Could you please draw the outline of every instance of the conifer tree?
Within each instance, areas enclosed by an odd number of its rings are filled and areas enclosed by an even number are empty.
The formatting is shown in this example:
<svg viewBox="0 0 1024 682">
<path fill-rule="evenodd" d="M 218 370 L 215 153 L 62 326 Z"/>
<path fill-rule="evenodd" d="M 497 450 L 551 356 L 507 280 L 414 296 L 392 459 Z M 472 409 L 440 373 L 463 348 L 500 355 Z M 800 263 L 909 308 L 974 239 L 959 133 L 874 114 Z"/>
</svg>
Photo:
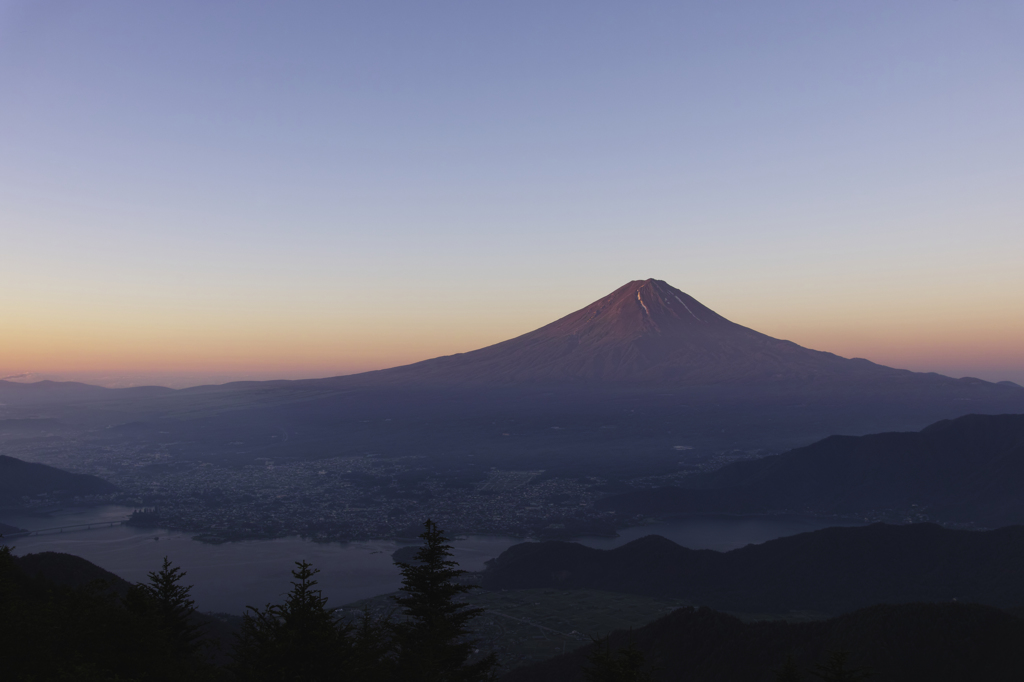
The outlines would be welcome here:
<svg viewBox="0 0 1024 682">
<path fill-rule="evenodd" d="M 424 524 L 425 532 L 419 536 L 425 541 L 411 563 L 396 562 L 403 576 L 402 596 L 394 597 L 406 619 L 394 626 L 398 651 L 397 662 L 397 678 L 406 682 L 472 682 L 493 679 L 496 659 L 493 653 L 474 663 L 468 662 L 474 652 L 473 642 L 468 639 L 468 623 L 484 610 L 469 607 L 456 599 L 475 587 L 457 581 L 465 573 L 451 557 L 451 549 L 444 534 L 429 518 Z"/>
<path fill-rule="evenodd" d="M 394 674 L 395 663 L 392 634 L 394 625 L 389 616 L 382 619 L 375 619 L 367 608 L 362 614 L 355 626 L 350 629 L 350 657 L 347 669 L 350 675 L 344 679 L 362 682 L 390 682 L 395 679 Z"/>
<path fill-rule="evenodd" d="M 845 651 L 837 651 L 831 653 L 828 661 L 824 664 L 817 664 L 811 672 L 812 675 L 826 682 L 860 682 L 873 676 L 872 672 L 864 668 L 855 668 L 849 667 L 849 653 Z"/>
<path fill-rule="evenodd" d="M 775 671 L 775 682 L 802 682 L 803 678 L 801 671 L 793 656 L 789 655 L 783 665 Z"/>
<path fill-rule="evenodd" d="M 637 648 L 632 640 L 624 647 L 613 653 L 608 638 L 595 641 L 594 650 L 589 657 L 589 666 L 584 669 L 584 674 L 588 682 L 650 682 L 653 678 L 646 669 L 645 655 Z"/>
<path fill-rule="evenodd" d="M 39 575 L 30 576 L 16 566 L 8 550 L 0 549 L 0 659 L 9 669 L 0 679 L 26 680 L 147 680 L 152 682 L 211 679 L 213 668 L 188 648 L 183 649 L 160 618 L 158 601 L 150 595 L 147 585 L 133 585 L 124 602 L 111 591 L 109 585 L 100 581 L 77 587 L 56 584 Z M 185 617 L 192 606 L 185 587 L 181 585 L 185 609 L 176 613 Z M 182 574 L 165 564 L 171 586 L 176 585 Z M 64 555 L 54 555 L 49 564 L 60 569 Z"/>
<path fill-rule="evenodd" d="M 13 641 L 12 635 L 15 629 L 15 601 L 22 591 L 17 584 L 15 577 L 16 571 L 12 549 L 14 548 L 0 543 L 0 642 L 5 644 Z"/>
<path fill-rule="evenodd" d="M 200 629 L 193 619 L 195 613 L 194 602 L 189 596 L 193 585 L 183 585 L 182 581 L 186 574 L 180 567 L 174 566 L 165 555 L 160 571 L 148 572 L 149 583 L 135 585 L 133 592 L 129 592 L 126 602 L 130 610 L 137 612 L 148 611 L 155 619 L 158 627 L 163 630 L 173 647 L 181 654 L 195 653 L 200 635 Z"/>
<path fill-rule="evenodd" d="M 316 587 L 317 582 L 313 577 L 320 571 L 304 561 L 299 561 L 292 573 L 293 577 L 292 588 L 283 604 L 266 606 L 263 610 L 250 606 L 243 618 L 243 624 L 236 643 L 234 673 L 243 680 L 284 682 L 288 681 L 321 682 L 328 680 L 346 679 L 344 673 L 349 657 L 348 627 L 342 624 L 326 607 L 327 600 Z"/>
</svg>

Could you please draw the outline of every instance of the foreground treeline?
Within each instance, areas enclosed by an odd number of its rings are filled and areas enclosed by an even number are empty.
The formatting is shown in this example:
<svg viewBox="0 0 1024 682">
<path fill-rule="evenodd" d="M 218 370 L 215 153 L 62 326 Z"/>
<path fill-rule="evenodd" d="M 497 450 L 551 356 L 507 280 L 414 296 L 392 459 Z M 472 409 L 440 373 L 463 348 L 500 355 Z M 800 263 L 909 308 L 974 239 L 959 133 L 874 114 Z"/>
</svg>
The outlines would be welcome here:
<svg viewBox="0 0 1024 682">
<path fill-rule="evenodd" d="M 374 620 L 368 613 L 356 622 L 342 620 L 316 587 L 316 570 L 306 562 L 297 562 L 291 589 L 283 603 L 249 608 L 226 656 L 204 635 L 203 621 L 195 611 L 182 570 L 168 561 L 143 584 L 121 585 L 97 580 L 81 586 L 80 565 L 57 566 L 63 586 L 22 569 L 8 547 L 0 548 L 0 679 L 35 681 L 65 680 L 84 681 L 242 680 L 256 682 L 400 682 L 476 682 L 495 678 L 495 656 L 475 652 L 467 624 L 481 611 L 460 603 L 457 597 L 473 588 L 458 580 L 464 572 L 456 566 L 442 532 L 428 520 L 421 548 L 412 563 L 401 564 L 403 582 L 394 617 Z"/>
<path fill-rule="evenodd" d="M 150 681 L 183 680 L 406 682 L 473 682 L 496 678 L 495 655 L 477 649 L 469 627 L 479 612 L 458 600 L 468 589 L 442 532 L 428 520 L 419 551 L 410 563 L 399 563 L 404 581 L 390 617 L 340 617 L 317 588 L 315 567 L 297 561 L 290 591 L 282 603 L 250 608 L 233 632 L 215 632 L 219 623 L 195 611 L 183 571 L 168 561 L 144 583 L 131 585 L 78 558 L 64 555 L 14 557 L 7 547 L 0 548 L 0 680 Z M 571 653 L 507 673 L 502 682 L 756 682 L 928 680 L 932 682 L 1024 680 L 1024 621 L 1018 615 L 974 604 L 935 603 L 874 606 L 829 620 L 804 623 L 766 622 L 749 623 L 707 608 L 685 608 L 629 633 L 617 633 Z"/>
<path fill-rule="evenodd" d="M 166 608 L 160 582 L 145 586 L 129 586 L 127 590 L 104 582 L 95 582 L 86 586 L 75 586 L 74 565 L 69 576 L 70 584 L 61 584 L 26 573 L 18 564 L 7 547 L 0 547 L 0 679 L 39 681 L 164 680 L 205 679 L 212 668 L 198 652 L 197 635 L 189 619 L 191 603 L 182 604 L 183 608 Z M 175 588 L 176 568 L 164 573 L 161 584 Z"/>
</svg>

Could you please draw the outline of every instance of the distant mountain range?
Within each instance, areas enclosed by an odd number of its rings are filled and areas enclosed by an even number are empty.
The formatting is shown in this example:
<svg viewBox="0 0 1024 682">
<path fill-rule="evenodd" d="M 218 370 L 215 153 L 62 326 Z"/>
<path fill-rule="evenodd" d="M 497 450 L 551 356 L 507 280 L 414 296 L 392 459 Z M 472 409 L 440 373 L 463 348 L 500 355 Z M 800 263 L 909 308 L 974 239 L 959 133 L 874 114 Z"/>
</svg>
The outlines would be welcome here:
<svg viewBox="0 0 1024 682">
<path fill-rule="evenodd" d="M 0 379 L 0 400 L 9 401 L 15 404 L 38 404 L 94 401 L 133 398 L 142 398 L 172 394 L 174 390 L 166 387 L 152 386 L 112 389 L 79 382 L 61 382 L 49 380 L 34 382 L 16 382 Z"/>
<path fill-rule="evenodd" d="M 667 474 L 693 459 L 731 450 L 787 450 L 830 435 L 918 429 L 932 422 L 968 414 L 1024 413 L 1024 388 L 1011 384 L 911 372 L 813 350 L 768 336 L 729 321 L 690 296 L 658 279 L 632 281 L 588 306 L 532 332 L 486 348 L 379 371 L 316 380 L 248 382 L 175 390 L 152 387 L 107 390 L 75 383 L 0 384 L 0 402 L 6 403 L 0 422 L 0 446 L 7 432 L 22 443 L 34 429 L 92 441 L 172 442 L 175 454 L 245 463 L 256 457 L 287 459 L 376 454 L 387 456 L 423 455 L 461 468 L 544 469 L 551 475 L 585 475 L 619 478 Z"/>
<path fill-rule="evenodd" d="M 632 643 L 645 657 L 652 680 L 656 682 L 762 682 L 775 679 L 815 679 L 807 671 L 827 662 L 834 652 L 848 653 L 848 668 L 869 669 L 872 682 L 904 682 L 915 680 L 934 682 L 961 682 L 968 680 L 1005 681 L 1024 679 L 1024 658 L 1019 645 L 1024 638 L 1024 620 L 1007 613 L 983 606 L 948 603 L 877 606 L 825 621 L 800 623 L 770 622 L 745 623 L 734 617 L 708 609 L 680 609 L 633 632 L 616 632 L 609 640 L 613 651 Z M 500 682 L 583 682 L 594 644 L 573 652 L 515 670 L 500 678 Z M 790 655 L 800 672 L 797 678 L 775 677 Z M 862 679 L 851 677 L 825 677 L 820 679 Z"/>
<path fill-rule="evenodd" d="M 12 457 L 0 455 L 0 506 L 19 504 L 22 496 L 34 496 L 46 493 L 62 498 L 110 493 L 118 490 L 113 484 L 94 476 L 83 474 L 75 474 L 42 464 L 25 462 Z"/>
<path fill-rule="evenodd" d="M 684 480 L 685 487 L 669 487 L 627 493 L 602 500 L 598 506 L 624 514 L 710 513 L 759 513 L 784 511 L 819 514 L 862 514 L 888 511 L 895 514 L 924 514 L 945 522 L 972 523 L 993 527 L 1024 522 L 1024 415 L 969 415 L 953 420 L 940 421 L 919 432 L 877 434 L 858 437 L 832 436 L 811 445 L 776 456 L 730 464 L 713 473 L 691 476 Z"/>
<path fill-rule="evenodd" d="M 534 588 L 593 589 L 684 599 L 692 604 L 741 613 L 784 613 L 800 610 L 834 615 L 881 603 L 938 602 L 963 601 L 1005 608 L 1024 608 L 1024 526 L 1014 526 L 986 532 L 945 529 L 933 524 L 895 525 L 875 524 L 862 527 L 838 527 L 787 537 L 726 552 L 687 549 L 659 536 L 648 536 L 611 550 L 600 550 L 569 542 L 521 543 L 510 548 L 488 564 L 479 581 L 484 588 L 493 590 Z"/>
</svg>

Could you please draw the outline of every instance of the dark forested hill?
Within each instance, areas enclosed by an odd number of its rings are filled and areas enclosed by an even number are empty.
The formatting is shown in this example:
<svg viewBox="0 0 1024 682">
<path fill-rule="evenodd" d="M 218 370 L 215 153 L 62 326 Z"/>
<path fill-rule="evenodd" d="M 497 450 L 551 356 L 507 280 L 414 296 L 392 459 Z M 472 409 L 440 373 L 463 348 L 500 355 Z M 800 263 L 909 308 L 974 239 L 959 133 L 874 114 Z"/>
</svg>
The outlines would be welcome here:
<svg viewBox="0 0 1024 682">
<path fill-rule="evenodd" d="M 879 603 L 966 601 L 1001 607 L 1024 607 L 1024 527 L 1016 526 L 987 532 L 947 530 L 933 524 L 899 526 L 876 524 L 864 527 L 831 528 L 775 540 L 726 552 L 687 549 L 659 536 L 648 536 L 612 550 L 599 550 L 568 542 L 525 543 L 513 546 L 489 563 L 480 583 L 487 589 L 556 588 L 568 589 L 587 588 L 685 599 L 691 603 L 734 612 L 777 613 L 800 610 L 837 614 Z"/>
<path fill-rule="evenodd" d="M 71 473 L 42 464 L 26 462 L 12 457 L 0 455 L 0 505 L 15 504 L 23 496 L 33 496 L 45 493 L 51 493 L 70 497 L 110 493 L 117 489 L 114 485 L 95 476 Z"/>
<path fill-rule="evenodd" d="M 858 437 L 832 436 L 811 445 L 773 457 L 731 464 L 714 473 L 690 477 L 686 488 L 672 487 L 626 494 L 604 500 L 599 505 L 623 514 L 691 512 L 756 513 L 781 510 L 833 514 L 865 513 L 886 510 L 922 512 L 944 522 L 971 522 L 990 527 L 1024 522 L 1024 415 L 969 415 L 953 420 L 940 421 L 918 432 L 876 434 Z"/>
<path fill-rule="evenodd" d="M 163 602 L 140 591 L 130 592 L 126 582 L 79 557 L 49 552 L 16 558 L 7 546 L 0 549 L 0 679 L 14 681 L 59 680 L 139 680 L 166 681 L 219 679 L 206 661 L 206 648 L 194 649 L 175 634 L 176 616 L 161 608 Z"/>
<path fill-rule="evenodd" d="M 1000 682 L 1024 679 L 1024 620 L 990 607 L 958 604 L 910 604 L 897 606 L 875 606 L 827 621 L 794 624 L 775 621 L 745 624 L 736 618 L 704 608 L 679 610 L 629 634 L 620 632 L 610 638 L 613 648 L 625 646 L 630 639 L 645 656 L 657 682 L 768 682 L 790 654 L 804 671 L 827 660 L 831 652 L 848 651 L 851 665 L 873 670 L 872 682 L 901 682 L 923 680 L 930 682 L 962 682 L 968 680 Z M 595 646 L 591 645 L 573 652 L 535 665 L 519 668 L 501 678 L 502 682 L 584 682 L 583 670 Z"/>
<path fill-rule="evenodd" d="M 102 580 L 114 592 L 121 595 L 126 593 L 130 584 L 118 576 L 80 557 L 70 554 L 54 552 L 43 552 L 28 554 L 14 559 L 16 566 L 28 576 L 67 588 L 79 588 Z"/>
</svg>

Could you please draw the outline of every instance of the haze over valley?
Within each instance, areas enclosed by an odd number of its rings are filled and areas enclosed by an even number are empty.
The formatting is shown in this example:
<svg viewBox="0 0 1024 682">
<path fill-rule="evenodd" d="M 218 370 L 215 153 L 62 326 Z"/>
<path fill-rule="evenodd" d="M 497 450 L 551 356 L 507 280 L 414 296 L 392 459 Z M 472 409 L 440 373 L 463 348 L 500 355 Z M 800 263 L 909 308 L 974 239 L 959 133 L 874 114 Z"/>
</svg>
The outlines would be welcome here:
<svg viewBox="0 0 1024 682">
<path fill-rule="evenodd" d="M 0 1 L 0 522 L 0 671 L 10 680 L 145 680 L 149 682 L 800 682 L 808 679 L 947 682 L 1024 680 L 1024 228 L 1024 16 L 1020 0 L 694 3 L 532 2 L 161 3 Z"/>
<path fill-rule="evenodd" d="M 644 519 L 649 512 L 606 501 L 633 491 L 695 485 L 712 472 L 809 444 L 831 435 L 914 430 L 967 413 L 1024 412 L 1024 387 L 916 373 L 802 348 L 730 322 L 662 280 L 632 281 L 587 307 L 535 331 L 488 348 L 381 371 L 319 380 L 242 383 L 174 391 L 160 388 L 108 389 L 64 383 L 2 384 L 4 418 L 0 435 L 9 456 L 104 478 L 118 489 L 94 500 L 152 509 L 140 522 L 191 532 L 210 542 L 301 535 L 321 541 L 414 537 L 420 519 L 432 517 L 453 533 L 549 537 L 608 534 Z M 921 519 L 985 525 L 990 518 L 970 512 L 935 516 L 943 501 L 923 493 L 916 497 L 852 500 L 840 509 L 793 498 L 747 505 L 744 512 L 825 514 L 863 521 Z M 664 511 L 731 512 L 741 509 L 709 503 Z M 42 490 L 23 501 L 43 509 L 53 501 Z"/>
</svg>

